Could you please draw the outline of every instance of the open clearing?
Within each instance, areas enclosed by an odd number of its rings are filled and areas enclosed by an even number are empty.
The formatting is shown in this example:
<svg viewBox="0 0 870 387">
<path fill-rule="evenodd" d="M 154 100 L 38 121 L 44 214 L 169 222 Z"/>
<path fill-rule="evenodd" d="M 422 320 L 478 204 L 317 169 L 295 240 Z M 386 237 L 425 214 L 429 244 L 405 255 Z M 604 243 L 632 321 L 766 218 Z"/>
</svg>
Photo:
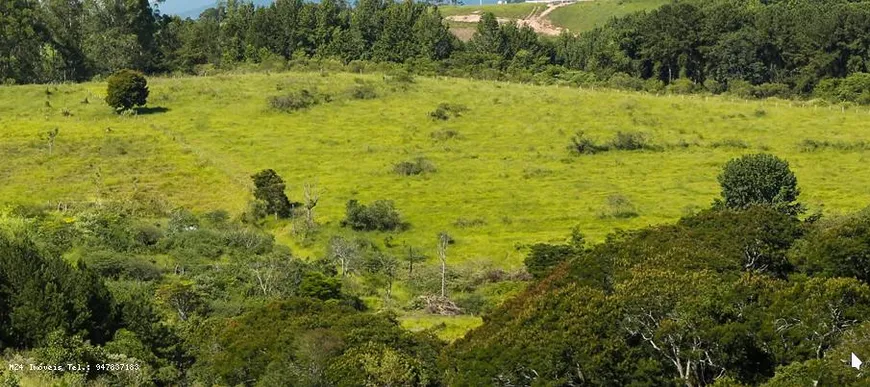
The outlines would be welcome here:
<svg viewBox="0 0 870 387">
<path fill-rule="evenodd" d="M 540 34 L 554 36 L 566 31 L 572 33 L 581 33 L 603 25 L 612 18 L 626 15 L 630 13 L 655 9 L 670 2 L 670 0 L 588 0 L 571 3 L 565 3 L 550 5 L 538 3 L 526 3 L 474 6 L 450 6 L 440 7 L 441 13 L 451 25 L 451 29 L 456 35 L 466 41 L 469 35 L 467 23 L 477 23 L 484 12 L 491 12 L 497 17 L 500 23 L 513 21 L 530 26 Z"/>
<path fill-rule="evenodd" d="M 282 73 L 151 79 L 151 113 L 131 117 L 117 116 L 101 102 L 105 83 L 51 86 L 35 86 L 0 87 L 0 195 L 6 203 L 41 203 L 125 197 L 135 192 L 199 211 L 224 208 L 238 214 L 250 198 L 250 175 L 263 168 L 274 168 L 287 180 L 290 200 L 301 200 L 303 182 L 316 182 L 323 192 L 316 216 L 326 226 L 313 245 L 299 246 L 286 223 L 271 224 L 280 241 L 291 245 L 300 256 L 320 257 L 329 236 L 339 231 L 347 200 L 355 198 L 365 203 L 390 198 L 413 227 L 393 236 L 392 245 L 417 245 L 433 258 L 438 231 L 446 230 L 457 240 L 448 253 L 452 262 L 488 262 L 507 269 L 521 266 L 524 243 L 563 241 L 575 224 L 592 240 L 600 241 L 616 228 L 629 229 L 673 221 L 685 213 L 706 207 L 718 196 L 717 174 L 725 161 L 740 154 L 769 151 L 789 160 L 803 190 L 800 200 L 814 210 L 824 209 L 828 213 L 856 211 L 870 201 L 867 146 L 868 108 L 798 107 L 787 101 L 740 101 L 717 97 L 654 96 L 636 93 L 465 80 L 420 78 L 406 91 L 386 85 L 381 75 Z M 270 109 L 266 98 L 305 88 L 339 96 L 355 84 L 357 78 L 374 84 L 380 97 L 369 100 L 341 99 L 290 114 Z M 573 155 L 567 148 L 574 133 L 580 129 L 597 142 L 608 142 L 618 131 L 643 133 L 662 150 L 608 152 L 594 155 Z M 394 174 L 394 164 L 424 156 L 436 166 L 437 172 L 411 177 Z M 443 101 L 467 106 L 469 110 L 460 117 L 438 122 L 427 114 Z M 639 216 L 631 218 L 611 217 L 614 196 L 628 200 Z M 55 128 L 60 130 L 51 156 L 40 134 Z M 801 144 L 805 139 L 839 145 L 806 151 Z M 368 233 L 369 238 L 380 242 L 388 234 Z"/>
</svg>

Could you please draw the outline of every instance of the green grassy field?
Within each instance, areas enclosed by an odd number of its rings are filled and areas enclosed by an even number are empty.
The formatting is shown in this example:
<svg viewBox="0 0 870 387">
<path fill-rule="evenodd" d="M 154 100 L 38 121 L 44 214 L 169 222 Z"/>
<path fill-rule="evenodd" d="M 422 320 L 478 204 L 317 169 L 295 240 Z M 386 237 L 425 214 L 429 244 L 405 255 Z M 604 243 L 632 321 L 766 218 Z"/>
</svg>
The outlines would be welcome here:
<svg viewBox="0 0 870 387">
<path fill-rule="evenodd" d="M 443 6 L 438 8 L 443 16 L 471 15 L 475 13 L 492 12 L 496 17 L 512 19 L 518 19 L 526 17 L 536 9 L 542 10 L 547 8 L 541 4 L 523 3 L 518 3 L 514 4 L 503 4 L 475 5 L 453 6 Z"/>
<path fill-rule="evenodd" d="M 631 13 L 655 9 L 670 2 L 672 0 L 597 0 L 582 2 L 559 8 L 555 10 L 547 16 L 555 26 L 565 28 L 574 33 L 584 32 L 603 25 L 612 18 L 626 15 Z"/>
<path fill-rule="evenodd" d="M 250 198 L 250 175 L 263 168 L 274 168 L 287 180 L 290 200 L 301 200 L 303 182 L 316 182 L 322 193 L 316 219 L 325 226 L 313 245 L 299 246 L 288 223 L 272 224 L 279 240 L 292 246 L 300 256 L 320 256 L 330 235 L 348 232 L 339 227 L 347 200 L 391 199 L 412 227 L 393 236 L 392 244 L 410 243 L 435 257 L 436 233 L 446 229 L 457 241 L 447 252 L 452 263 L 491 262 L 506 268 L 520 267 L 524 253 L 521 244 L 563 240 L 575 224 L 593 241 L 601 241 L 609 232 L 674 221 L 683 214 L 708 206 L 718 194 L 716 176 L 724 161 L 741 154 L 768 151 L 790 160 L 804 192 L 799 199 L 813 209 L 836 213 L 858 210 L 870 203 L 868 153 L 849 146 L 805 152 L 799 144 L 806 139 L 847 144 L 869 141 L 867 108 L 798 107 L 783 101 L 739 101 L 716 97 L 655 96 L 635 93 L 448 79 L 419 78 L 410 90 L 392 89 L 377 75 L 283 73 L 152 79 L 150 105 L 153 113 L 127 117 L 116 115 L 101 102 L 105 83 L 52 86 L 46 96 L 46 86 L 0 87 L 0 198 L 7 203 L 42 203 L 128 196 L 135 193 L 199 211 L 223 208 L 239 214 Z M 379 98 L 368 100 L 342 99 L 293 113 L 271 110 L 266 97 L 306 88 L 341 96 L 359 77 L 377 86 Z M 618 131 L 639 131 L 663 151 L 617 151 L 577 157 L 565 149 L 578 129 L 599 142 L 607 141 Z M 393 164 L 423 156 L 436 165 L 436 173 L 407 177 L 393 173 Z M 470 109 L 462 117 L 436 122 L 427 115 L 441 102 L 464 104 Z M 640 216 L 623 219 L 610 216 L 609 197 L 616 195 L 629 199 Z M 52 156 L 40 134 L 54 128 L 60 129 Z M 366 233 L 372 240 L 381 241 L 388 234 Z"/>
<path fill-rule="evenodd" d="M 583 1 L 556 9 L 546 16 L 554 26 L 567 29 L 573 33 L 581 33 L 603 25 L 612 18 L 626 15 L 631 13 L 655 9 L 670 2 L 672 0 L 594 0 L 592 1 Z M 522 19 L 533 13 L 539 13 L 546 9 L 545 4 L 517 3 L 518 4 L 451 6 L 439 7 L 443 16 L 449 16 L 470 15 L 475 13 L 492 12 L 496 17 L 510 19 Z"/>
</svg>

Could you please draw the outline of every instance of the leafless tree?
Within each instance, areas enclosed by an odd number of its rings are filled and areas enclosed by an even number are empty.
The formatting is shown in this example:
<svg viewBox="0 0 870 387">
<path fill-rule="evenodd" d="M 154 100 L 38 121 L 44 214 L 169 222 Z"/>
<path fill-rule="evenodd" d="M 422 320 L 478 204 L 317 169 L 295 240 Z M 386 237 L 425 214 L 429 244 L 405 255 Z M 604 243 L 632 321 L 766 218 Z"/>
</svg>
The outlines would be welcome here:
<svg viewBox="0 0 870 387">
<path fill-rule="evenodd" d="M 446 297 L 446 270 L 447 250 L 450 240 L 450 236 L 445 232 L 441 232 L 438 236 L 438 253 L 441 264 L 441 296 L 442 298 Z"/>
<path fill-rule="evenodd" d="M 55 142 L 57 136 L 58 136 L 59 132 L 59 128 L 55 128 L 53 129 L 48 131 L 43 135 L 43 139 L 47 141 L 48 143 L 48 151 L 50 157 L 53 153 L 53 149 Z"/>
<path fill-rule="evenodd" d="M 674 365 L 680 378 L 687 387 L 706 385 L 704 376 L 713 371 L 715 380 L 722 377 L 726 370 L 714 361 L 715 345 L 704 340 L 692 328 L 692 324 L 688 324 L 681 329 L 661 332 L 661 322 L 667 320 L 688 323 L 677 314 L 671 313 L 660 315 L 652 311 L 642 308 L 637 313 L 627 316 L 624 327 L 629 334 L 638 336 L 660 354 L 669 362 Z"/>
<path fill-rule="evenodd" d="M 339 263 L 341 275 L 343 277 L 353 269 L 354 264 L 359 257 L 359 253 L 357 248 L 353 242 L 337 235 L 330 240 L 329 249 L 329 258 Z"/>
<path fill-rule="evenodd" d="M 320 197 L 320 193 L 314 183 L 305 183 L 303 187 L 304 191 L 303 196 L 304 203 L 305 217 L 308 227 L 315 227 L 315 222 L 314 218 L 315 216 L 314 209 L 317 205 L 319 201 Z"/>
</svg>

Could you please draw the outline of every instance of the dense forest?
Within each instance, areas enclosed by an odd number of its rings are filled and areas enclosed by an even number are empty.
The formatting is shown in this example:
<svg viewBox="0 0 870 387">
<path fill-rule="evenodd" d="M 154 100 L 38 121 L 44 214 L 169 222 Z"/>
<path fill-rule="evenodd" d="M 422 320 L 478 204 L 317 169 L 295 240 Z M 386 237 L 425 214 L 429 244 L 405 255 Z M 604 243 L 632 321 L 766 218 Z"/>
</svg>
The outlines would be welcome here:
<svg viewBox="0 0 870 387">
<path fill-rule="evenodd" d="M 317 4 L 295 0 L 280 0 L 265 8 L 234 0 L 206 11 L 196 20 L 163 15 L 146 0 L 38 1 L 2 0 L 0 10 L 6 28 L 0 29 L 0 80 L 11 83 L 82 81 L 127 67 L 151 73 L 201 73 L 210 68 L 231 69 L 245 63 L 285 63 L 290 59 L 340 60 L 346 64 L 356 61 L 400 63 L 419 73 L 548 83 L 595 84 L 655 92 L 730 92 L 745 97 L 819 96 L 838 102 L 869 103 L 867 67 L 870 60 L 870 41 L 866 27 L 870 21 L 870 4 L 861 1 L 839 0 L 755 0 L 675 1 L 656 10 L 615 19 L 605 26 L 578 36 L 566 34 L 555 39 L 539 37 L 530 28 L 509 23 L 501 25 L 489 13 L 483 17 L 472 40 L 464 43 L 452 36 L 437 7 L 426 3 L 363 0 L 353 5 L 344 1 L 326 0 Z"/>
</svg>

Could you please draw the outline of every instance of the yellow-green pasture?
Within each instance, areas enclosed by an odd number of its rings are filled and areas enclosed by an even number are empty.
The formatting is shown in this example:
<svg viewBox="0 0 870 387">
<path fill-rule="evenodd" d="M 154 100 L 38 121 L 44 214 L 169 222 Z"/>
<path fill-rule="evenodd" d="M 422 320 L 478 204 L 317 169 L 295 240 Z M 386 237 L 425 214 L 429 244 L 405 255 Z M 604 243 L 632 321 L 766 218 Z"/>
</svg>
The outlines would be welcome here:
<svg viewBox="0 0 870 387">
<path fill-rule="evenodd" d="M 237 215 L 251 198 L 249 176 L 262 168 L 273 168 L 287 181 L 290 200 L 302 201 L 303 183 L 315 183 L 322 195 L 315 216 L 323 226 L 315 242 L 300 246 L 289 222 L 271 223 L 280 241 L 290 244 L 300 256 L 320 256 L 330 235 L 345 231 L 339 226 L 348 200 L 392 199 L 412 228 L 392 235 L 392 245 L 411 244 L 434 258 L 437 232 L 447 230 L 457 241 L 447 249 L 451 262 L 490 262 L 507 269 L 520 267 L 524 253 L 521 244 L 563 241 L 575 225 L 593 241 L 599 241 L 615 229 L 631 229 L 673 221 L 688 212 L 706 207 L 718 196 L 717 174 L 725 161 L 740 154 L 767 151 L 789 160 L 803 190 L 800 200 L 812 209 L 833 213 L 854 211 L 870 204 L 869 154 L 858 147 L 831 147 L 807 153 L 800 144 L 806 139 L 844 144 L 870 142 L 869 108 L 816 107 L 785 101 L 744 101 L 712 96 L 659 96 L 637 93 L 440 78 L 418 78 L 408 90 L 387 84 L 381 75 L 277 73 L 151 79 L 150 108 L 137 116 L 117 116 L 101 101 L 106 84 L 0 87 L 0 201 L 7 203 L 51 203 L 125 197 L 135 193 L 199 211 L 226 209 Z M 592 155 L 574 155 L 566 148 L 577 130 L 603 144 L 619 132 L 644 132 L 659 151 L 613 151 Z M 333 101 L 289 114 L 271 109 L 266 99 L 305 88 L 333 95 Z M 434 164 L 438 172 L 411 177 L 394 174 L 393 164 L 423 156 Z M 624 219 L 609 217 L 608 197 L 621 195 L 635 205 L 638 217 Z M 443 102 L 465 105 L 469 110 L 459 117 L 436 122 L 427 114 Z M 379 98 L 356 101 L 343 95 L 360 80 L 375 85 Z M 44 133 L 59 128 L 51 156 Z M 386 233 L 367 233 L 372 240 L 383 241 Z"/>
</svg>

